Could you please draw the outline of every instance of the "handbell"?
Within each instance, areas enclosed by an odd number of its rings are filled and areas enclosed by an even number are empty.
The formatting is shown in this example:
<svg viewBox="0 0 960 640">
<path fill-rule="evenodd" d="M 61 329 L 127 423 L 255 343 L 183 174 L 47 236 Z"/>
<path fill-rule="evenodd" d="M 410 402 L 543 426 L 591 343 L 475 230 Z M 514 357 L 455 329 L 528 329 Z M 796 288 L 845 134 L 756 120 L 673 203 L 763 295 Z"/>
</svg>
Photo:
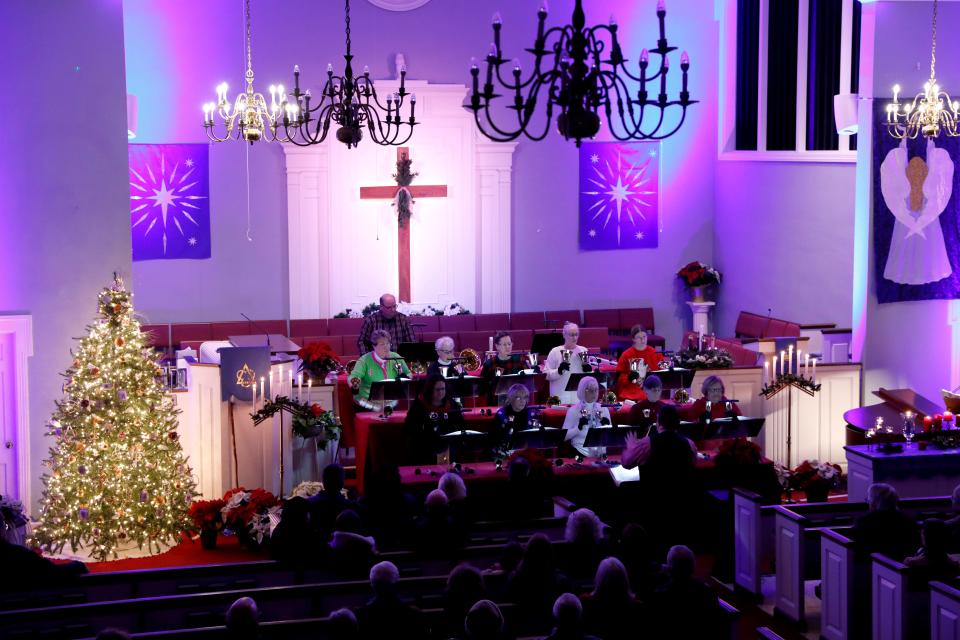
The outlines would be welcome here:
<svg viewBox="0 0 960 640">
<path fill-rule="evenodd" d="M 560 353 L 561 353 L 561 357 L 563 362 L 569 363 L 572 355 L 572 350 L 566 349 L 562 349 Z"/>
<path fill-rule="evenodd" d="M 527 354 L 527 360 L 530 368 L 536 368 L 538 363 L 538 354 L 531 352 Z"/>
<path fill-rule="evenodd" d="M 635 372 L 639 372 L 639 364 L 641 360 L 640 358 L 630 358 L 629 361 L 629 366 L 631 371 Z"/>
<path fill-rule="evenodd" d="M 581 364 L 587 364 L 589 355 L 587 351 L 582 351 L 577 354 L 581 360 Z"/>
</svg>

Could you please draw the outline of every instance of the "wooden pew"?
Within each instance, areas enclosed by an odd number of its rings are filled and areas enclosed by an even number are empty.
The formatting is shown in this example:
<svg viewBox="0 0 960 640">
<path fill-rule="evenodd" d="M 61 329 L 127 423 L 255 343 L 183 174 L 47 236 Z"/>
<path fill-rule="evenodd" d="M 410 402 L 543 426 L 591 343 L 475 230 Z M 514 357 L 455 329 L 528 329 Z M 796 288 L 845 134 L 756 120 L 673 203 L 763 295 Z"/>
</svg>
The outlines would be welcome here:
<svg viewBox="0 0 960 640">
<path fill-rule="evenodd" d="M 960 590 L 950 585 L 937 581 L 931 581 L 930 586 L 930 637 L 939 640 L 960 640 Z"/>
<path fill-rule="evenodd" d="M 821 618 L 820 635 L 825 640 L 844 640 L 870 637 L 870 585 L 872 564 L 869 558 L 855 552 L 855 542 L 841 532 L 827 529 L 821 532 Z"/>
<path fill-rule="evenodd" d="M 876 640 L 903 640 L 929 637 L 931 620 L 930 615 L 930 591 L 929 582 L 918 580 L 916 571 L 899 562 L 881 554 L 872 554 L 872 577 L 871 581 L 872 599 L 872 637 Z"/>
<path fill-rule="evenodd" d="M 784 640 L 783 637 L 773 631 L 767 627 L 759 627 L 756 629 L 757 635 L 757 640 Z"/>
<path fill-rule="evenodd" d="M 772 564 L 774 549 L 774 527 L 775 505 L 764 505 L 759 494 L 740 488 L 734 488 L 734 585 L 757 597 L 761 596 L 761 580 L 763 568 Z"/>
<path fill-rule="evenodd" d="M 852 526 L 856 519 L 868 511 L 868 505 L 864 502 L 848 503 L 808 503 L 792 505 L 779 505 L 775 507 L 775 549 L 776 571 L 775 612 L 798 624 L 804 622 L 805 608 L 804 581 L 820 578 L 821 559 L 820 552 L 821 531 L 825 529 L 843 529 Z M 931 517 L 949 518 L 954 514 L 950 497 L 904 499 L 900 501 L 900 509 L 918 521 Z"/>
<path fill-rule="evenodd" d="M 215 625 L 222 621 L 226 608 L 239 597 L 248 596 L 254 598 L 258 604 L 262 621 L 321 617 L 340 607 L 352 608 L 365 602 L 371 596 L 368 580 L 354 581 L 286 586 L 134 599 L 0 612 L 0 627 L 8 639 L 43 637 L 75 638 L 90 635 L 105 627 L 116 627 L 133 632 L 165 630 Z M 424 598 L 443 591 L 448 578 L 444 576 L 401 578 L 399 587 L 402 598 L 418 603 Z"/>
</svg>

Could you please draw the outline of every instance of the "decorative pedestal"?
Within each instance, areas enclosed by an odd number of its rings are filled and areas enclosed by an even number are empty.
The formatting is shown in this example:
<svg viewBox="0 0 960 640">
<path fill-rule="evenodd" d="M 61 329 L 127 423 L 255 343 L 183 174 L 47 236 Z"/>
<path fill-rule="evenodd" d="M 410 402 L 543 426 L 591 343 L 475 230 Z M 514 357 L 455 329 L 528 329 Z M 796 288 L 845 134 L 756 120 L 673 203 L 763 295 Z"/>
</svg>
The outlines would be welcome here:
<svg viewBox="0 0 960 640">
<path fill-rule="evenodd" d="M 693 318 L 693 323 L 692 327 L 693 331 L 702 335 L 709 335 L 709 313 L 716 304 L 716 302 L 710 301 L 699 302 L 693 301 L 686 302 L 690 306 Z"/>
</svg>

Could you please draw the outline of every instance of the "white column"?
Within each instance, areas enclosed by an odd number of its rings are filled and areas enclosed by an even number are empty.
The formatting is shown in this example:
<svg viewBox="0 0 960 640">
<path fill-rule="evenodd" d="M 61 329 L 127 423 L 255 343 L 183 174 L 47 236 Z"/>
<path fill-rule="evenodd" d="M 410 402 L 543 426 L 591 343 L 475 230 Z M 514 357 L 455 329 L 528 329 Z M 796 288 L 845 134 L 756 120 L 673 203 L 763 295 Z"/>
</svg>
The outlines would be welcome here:
<svg viewBox="0 0 960 640">
<path fill-rule="evenodd" d="M 480 249 L 478 269 L 480 284 L 480 306 L 477 312 L 486 313 L 509 312 L 511 308 L 512 259 L 511 242 L 512 220 L 511 191 L 513 155 L 517 142 L 501 143 L 478 140 L 476 147 Z"/>
<path fill-rule="evenodd" d="M 294 319 L 330 317 L 330 293 L 329 289 L 330 251 L 328 244 L 330 240 L 330 151 L 327 144 L 308 147 L 284 146 L 287 173 L 288 249 L 290 317 Z"/>
<path fill-rule="evenodd" d="M 699 302 L 688 301 L 687 304 L 690 306 L 693 317 L 692 327 L 693 331 L 703 335 L 709 335 L 709 313 L 716 302 L 711 301 Z"/>
</svg>

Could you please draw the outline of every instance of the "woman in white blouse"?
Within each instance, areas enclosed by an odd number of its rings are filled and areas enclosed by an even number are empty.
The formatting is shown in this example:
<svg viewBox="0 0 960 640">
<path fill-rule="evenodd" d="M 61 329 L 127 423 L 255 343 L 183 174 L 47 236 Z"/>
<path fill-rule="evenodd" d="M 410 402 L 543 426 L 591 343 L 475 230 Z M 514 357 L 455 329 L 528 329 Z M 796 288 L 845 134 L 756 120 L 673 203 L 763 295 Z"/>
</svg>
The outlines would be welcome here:
<svg viewBox="0 0 960 640">
<path fill-rule="evenodd" d="M 583 446 L 589 429 L 596 426 L 606 426 L 611 424 L 610 410 L 599 403 L 600 390 L 596 378 L 586 377 L 580 380 L 577 391 L 578 401 L 568 408 L 563 427 L 566 431 L 565 440 L 578 452 L 585 456 L 592 455 L 597 452 Z"/>
</svg>

